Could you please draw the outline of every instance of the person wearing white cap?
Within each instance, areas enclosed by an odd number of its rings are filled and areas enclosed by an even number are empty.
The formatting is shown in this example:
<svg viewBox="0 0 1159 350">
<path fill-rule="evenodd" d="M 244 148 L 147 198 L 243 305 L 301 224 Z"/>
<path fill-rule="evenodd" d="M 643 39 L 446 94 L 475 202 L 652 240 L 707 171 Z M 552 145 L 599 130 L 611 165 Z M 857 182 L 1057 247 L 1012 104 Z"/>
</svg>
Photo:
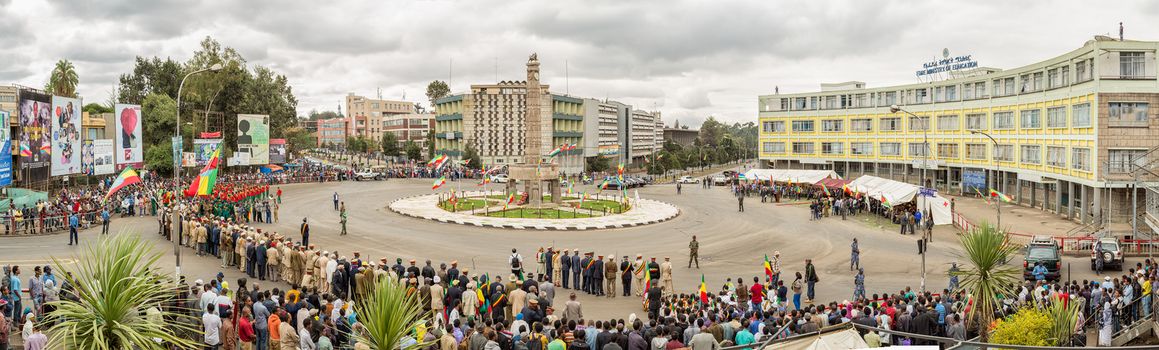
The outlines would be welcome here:
<svg viewBox="0 0 1159 350">
<path fill-rule="evenodd" d="M 444 319 L 443 312 L 445 308 L 444 301 L 444 289 L 440 283 L 441 281 L 440 277 L 436 275 L 428 284 L 430 285 L 429 289 L 431 305 L 430 306 L 436 321 L 436 326 L 440 327 L 448 321 Z"/>
</svg>

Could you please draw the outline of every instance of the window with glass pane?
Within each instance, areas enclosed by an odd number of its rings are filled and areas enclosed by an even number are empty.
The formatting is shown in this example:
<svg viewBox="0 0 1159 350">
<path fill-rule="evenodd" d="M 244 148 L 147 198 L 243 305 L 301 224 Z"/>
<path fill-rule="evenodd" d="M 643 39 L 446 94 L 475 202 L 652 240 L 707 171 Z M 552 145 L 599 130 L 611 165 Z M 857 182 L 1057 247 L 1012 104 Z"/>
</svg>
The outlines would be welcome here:
<svg viewBox="0 0 1159 350">
<path fill-rule="evenodd" d="M 785 151 L 785 144 L 782 142 L 763 142 L 763 152 L 771 154 L 783 154 Z"/>
<path fill-rule="evenodd" d="M 1069 85 L 1070 81 L 1070 67 L 1068 66 L 1064 66 L 1060 68 L 1061 84 L 1059 85 Z"/>
<path fill-rule="evenodd" d="M 787 98 L 781 98 L 780 101 L 780 109 L 783 110 L 788 110 L 789 108 L 789 99 Z"/>
<path fill-rule="evenodd" d="M 1024 129 L 1036 129 L 1041 128 L 1041 121 L 1040 110 L 1034 109 L 1036 110 L 1024 110 L 1020 112 L 1021 128 Z"/>
<path fill-rule="evenodd" d="M 799 97 L 794 99 L 794 105 L 795 103 L 794 109 L 797 110 L 803 110 L 807 108 L 807 102 L 806 98 L 802 97 Z"/>
<path fill-rule="evenodd" d="M 1109 162 L 1108 171 L 1112 173 L 1128 173 L 1133 170 L 1132 161 L 1136 165 L 1141 166 L 1145 165 L 1147 161 L 1145 156 L 1146 150 L 1140 149 L 1109 149 Z"/>
<path fill-rule="evenodd" d="M 1020 159 L 1022 163 L 1033 164 L 1041 164 L 1041 150 L 1040 146 L 1036 145 L 1022 145 L 1021 148 L 1021 157 Z"/>
<path fill-rule="evenodd" d="M 1090 103 L 1084 103 L 1082 104 L 1077 104 L 1072 106 L 1071 115 L 1072 113 L 1072 127 L 1091 127 L 1091 118 Z"/>
<path fill-rule="evenodd" d="M 1067 125 L 1066 107 L 1062 106 L 1056 107 L 1051 107 L 1047 109 L 1047 126 L 1050 128 L 1065 128 Z"/>
<path fill-rule="evenodd" d="M 882 104 L 884 105 L 892 105 L 897 103 L 897 93 L 893 91 L 890 91 L 885 93 L 885 103 Z"/>
<path fill-rule="evenodd" d="M 945 91 L 946 95 L 946 101 L 953 101 L 957 100 L 957 86 L 950 85 L 952 86 L 947 86 Z"/>
<path fill-rule="evenodd" d="M 1043 72 L 1037 72 L 1032 75 L 1033 76 L 1032 81 L 1031 91 L 1038 91 L 1043 89 Z"/>
<path fill-rule="evenodd" d="M 1148 122 L 1147 115 L 1149 107 L 1149 103 L 1131 102 L 1110 102 L 1108 105 L 1108 126 L 1113 126 L 1144 127 L 1148 126 Z"/>
<path fill-rule="evenodd" d="M 899 131 L 901 127 L 901 118 L 881 118 L 880 121 L 880 131 Z"/>
<path fill-rule="evenodd" d="M 805 121 L 800 120 L 792 122 L 793 132 L 814 132 L 814 121 Z"/>
<path fill-rule="evenodd" d="M 1144 59 L 1144 52 L 1119 52 L 1120 62 L 1120 76 L 1124 78 L 1141 78 L 1145 76 L 1144 67 L 1145 66 Z"/>
<path fill-rule="evenodd" d="M 880 155 L 885 156 L 901 156 L 901 143 L 893 142 L 883 142 L 879 144 L 880 148 Z"/>
<path fill-rule="evenodd" d="M 1072 163 L 1071 165 L 1073 169 L 1089 171 L 1090 169 L 1090 149 L 1086 148 L 1072 148 Z"/>
<path fill-rule="evenodd" d="M 921 131 L 928 130 L 929 124 L 928 126 L 929 117 L 909 117 L 909 131 Z"/>
<path fill-rule="evenodd" d="M 1014 129 L 1014 115 L 1012 111 L 1007 111 L 1005 112 L 997 112 L 993 113 L 993 129 Z"/>
<path fill-rule="evenodd" d="M 955 131 L 959 129 L 959 120 L 958 115 L 945 115 L 941 116 L 938 116 L 938 131 Z"/>
<path fill-rule="evenodd" d="M 928 156 L 928 146 L 923 143 L 908 143 L 908 155 L 911 157 L 923 157 Z"/>
<path fill-rule="evenodd" d="M 1019 93 L 1023 93 L 1031 91 L 1030 90 L 1030 76 L 1029 74 L 1025 74 L 1020 76 L 1019 85 Z"/>
<path fill-rule="evenodd" d="M 966 126 L 967 130 L 982 130 L 986 129 L 986 114 L 968 114 L 966 117 Z"/>
<path fill-rule="evenodd" d="M 938 158 L 957 158 L 959 151 L 959 145 L 951 143 L 937 143 Z"/>
<path fill-rule="evenodd" d="M 996 97 L 998 96 L 1002 96 L 1004 91 L 1003 90 L 1004 85 L 1002 79 L 997 79 L 992 82 L 991 87 L 992 85 L 992 95 Z"/>
<path fill-rule="evenodd" d="M 870 142 L 854 142 L 850 144 L 852 149 L 850 150 L 852 155 L 873 155 L 873 144 Z"/>
<path fill-rule="evenodd" d="M 1047 165 L 1058 167 L 1066 167 L 1066 147 L 1057 147 L 1051 146 L 1047 148 Z"/>
<path fill-rule="evenodd" d="M 840 142 L 822 142 L 822 154 L 840 155 L 844 154 L 843 147 L 844 144 Z"/>
<path fill-rule="evenodd" d="M 1005 90 L 1003 95 L 1011 95 L 1015 94 L 1015 77 L 1011 77 L 1004 80 Z"/>
<path fill-rule="evenodd" d="M 815 146 L 813 142 L 793 142 L 792 148 L 794 154 L 813 154 L 815 151 Z"/>
<path fill-rule="evenodd" d="M 974 98 L 974 94 L 973 85 L 972 83 L 967 83 L 963 85 L 963 89 L 962 93 L 963 97 L 963 100 L 969 100 Z"/>
<path fill-rule="evenodd" d="M 977 160 L 982 160 L 986 159 L 986 152 L 987 144 L 967 144 L 965 157 L 968 159 Z"/>
<path fill-rule="evenodd" d="M 1048 70 L 1047 74 L 1048 78 L 1048 88 L 1055 88 L 1060 86 L 1060 82 L 1059 70 L 1057 68 Z"/>
<path fill-rule="evenodd" d="M 1013 145 L 1004 145 L 998 144 L 993 149 L 993 156 L 995 160 L 1000 161 L 1013 161 Z"/>
<path fill-rule="evenodd" d="M 974 87 L 975 91 L 974 97 L 977 98 L 981 98 L 985 97 L 985 82 L 977 82 Z"/>
<path fill-rule="evenodd" d="M 822 123 L 824 132 L 839 132 L 843 131 L 843 120 L 823 120 Z"/>
<path fill-rule="evenodd" d="M 872 119 L 851 119 L 851 131 L 858 132 L 867 132 L 872 131 Z"/>
<path fill-rule="evenodd" d="M 836 108 L 836 106 L 837 100 L 835 96 L 826 96 L 825 99 L 824 109 L 831 109 Z"/>
<path fill-rule="evenodd" d="M 812 96 L 810 97 L 809 98 L 809 109 L 815 110 L 818 109 L 818 97 L 816 96 Z"/>
</svg>

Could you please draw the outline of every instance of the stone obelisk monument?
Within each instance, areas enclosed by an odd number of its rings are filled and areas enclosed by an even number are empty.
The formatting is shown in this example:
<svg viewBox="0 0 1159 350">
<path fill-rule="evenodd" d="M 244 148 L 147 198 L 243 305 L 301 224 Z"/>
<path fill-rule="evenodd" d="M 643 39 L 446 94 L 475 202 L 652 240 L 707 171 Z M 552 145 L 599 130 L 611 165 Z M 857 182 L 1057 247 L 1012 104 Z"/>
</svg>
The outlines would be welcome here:
<svg viewBox="0 0 1159 350">
<path fill-rule="evenodd" d="M 544 135 L 550 138 L 551 132 L 551 123 L 550 114 L 549 96 L 542 88 L 539 77 L 539 62 L 534 52 L 527 61 L 526 103 L 523 126 L 525 135 L 523 153 L 523 163 L 509 167 L 510 179 L 522 182 L 528 197 L 527 207 L 534 208 L 545 207 L 542 201 L 543 191 L 543 182 L 547 182 L 552 194 L 552 202 L 559 204 L 562 200 L 559 189 L 558 177 L 559 171 L 558 166 L 544 159 L 545 150 Z M 513 192 L 515 188 L 515 181 L 508 182 L 508 192 Z"/>
</svg>

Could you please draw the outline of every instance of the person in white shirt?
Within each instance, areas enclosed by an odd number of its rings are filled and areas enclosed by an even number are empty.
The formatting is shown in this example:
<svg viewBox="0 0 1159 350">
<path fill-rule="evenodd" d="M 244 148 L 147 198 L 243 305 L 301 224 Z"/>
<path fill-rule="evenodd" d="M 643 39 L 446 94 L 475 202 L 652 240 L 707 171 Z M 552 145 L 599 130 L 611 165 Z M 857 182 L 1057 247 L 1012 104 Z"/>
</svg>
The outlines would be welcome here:
<svg viewBox="0 0 1159 350">
<path fill-rule="evenodd" d="M 312 339 L 311 334 L 309 330 L 311 322 L 307 322 L 305 327 L 302 327 L 299 331 L 299 350 L 315 350 L 316 346 Z"/>
<path fill-rule="evenodd" d="M 199 309 L 205 310 L 208 305 L 214 304 L 217 299 L 217 294 L 213 290 L 212 286 L 207 284 L 203 286 L 204 290 L 199 300 Z"/>
<path fill-rule="evenodd" d="M 216 296 L 212 303 L 216 306 L 216 310 L 215 314 L 220 315 L 223 310 L 223 305 L 225 306 L 232 307 L 233 303 L 229 296 L 229 290 L 223 288 L 221 295 Z"/>
<path fill-rule="evenodd" d="M 220 338 L 219 333 L 221 326 L 221 319 L 215 313 L 215 305 L 209 304 L 206 308 L 206 310 L 202 317 L 204 336 L 204 342 L 210 349 L 217 349 L 220 345 Z"/>
</svg>

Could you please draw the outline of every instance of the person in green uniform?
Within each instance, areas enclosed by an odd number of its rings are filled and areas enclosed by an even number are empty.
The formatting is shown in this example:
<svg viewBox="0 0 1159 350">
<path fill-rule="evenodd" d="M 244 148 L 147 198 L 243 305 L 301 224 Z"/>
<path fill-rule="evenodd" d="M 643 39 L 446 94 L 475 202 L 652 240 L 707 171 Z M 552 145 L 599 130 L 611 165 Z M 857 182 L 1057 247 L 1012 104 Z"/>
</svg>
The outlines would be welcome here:
<svg viewBox="0 0 1159 350">
<path fill-rule="evenodd" d="M 344 202 L 342 202 L 341 205 L 340 215 L 341 231 L 340 235 L 347 235 L 347 217 L 348 217 Z"/>
</svg>

